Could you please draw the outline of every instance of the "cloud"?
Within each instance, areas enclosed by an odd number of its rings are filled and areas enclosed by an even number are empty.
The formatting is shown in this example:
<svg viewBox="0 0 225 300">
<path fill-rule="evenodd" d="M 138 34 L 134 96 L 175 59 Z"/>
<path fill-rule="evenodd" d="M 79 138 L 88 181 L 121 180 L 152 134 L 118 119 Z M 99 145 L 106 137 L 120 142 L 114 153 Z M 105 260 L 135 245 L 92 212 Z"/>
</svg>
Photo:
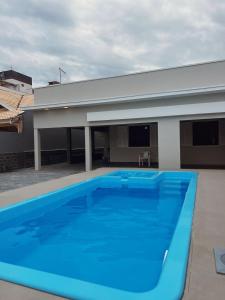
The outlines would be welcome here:
<svg viewBox="0 0 225 300">
<path fill-rule="evenodd" d="M 65 81 L 111 76 L 152 69 L 210 60 L 223 59 L 225 51 L 225 5 L 223 1 L 217 0 L 175 0 L 171 1 L 161 0 L 141 0 L 137 1 L 119 0 L 63 0 L 14 0 L 8 1 L 0 0 L 0 69 L 7 69 L 11 67 L 33 77 L 34 86 L 42 85 L 51 80 L 58 79 L 58 66 L 63 67 L 67 73 L 64 77 Z"/>
</svg>

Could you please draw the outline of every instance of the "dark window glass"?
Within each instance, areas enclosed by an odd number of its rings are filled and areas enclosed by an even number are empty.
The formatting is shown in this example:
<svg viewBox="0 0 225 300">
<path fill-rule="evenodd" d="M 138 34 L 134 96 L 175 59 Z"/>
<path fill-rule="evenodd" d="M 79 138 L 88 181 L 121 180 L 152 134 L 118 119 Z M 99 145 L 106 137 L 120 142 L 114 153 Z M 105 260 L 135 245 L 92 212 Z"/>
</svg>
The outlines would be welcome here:
<svg viewBox="0 0 225 300">
<path fill-rule="evenodd" d="M 129 147 L 146 147 L 150 146 L 150 130 L 148 125 L 143 125 L 139 126 L 130 126 L 129 129 Z"/>
<path fill-rule="evenodd" d="M 193 125 L 193 145 L 218 145 L 219 141 L 219 130 L 218 121 L 205 121 L 201 122 L 194 122 Z"/>
</svg>

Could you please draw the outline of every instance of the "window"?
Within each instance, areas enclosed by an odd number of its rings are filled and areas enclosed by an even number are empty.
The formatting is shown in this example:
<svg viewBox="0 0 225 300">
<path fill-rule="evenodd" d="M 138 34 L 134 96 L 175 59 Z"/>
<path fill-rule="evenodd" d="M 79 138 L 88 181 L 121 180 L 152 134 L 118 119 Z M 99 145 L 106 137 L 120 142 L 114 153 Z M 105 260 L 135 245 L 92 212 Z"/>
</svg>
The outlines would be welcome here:
<svg viewBox="0 0 225 300">
<path fill-rule="evenodd" d="M 218 121 L 204 121 L 200 122 L 194 122 L 193 125 L 193 145 L 218 145 L 219 141 L 219 130 Z"/>
<path fill-rule="evenodd" d="M 143 125 L 139 126 L 139 125 L 137 126 L 129 126 L 129 147 L 146 147 L 150 146 L 150 130 L 148 125 Z"/>
</svg>

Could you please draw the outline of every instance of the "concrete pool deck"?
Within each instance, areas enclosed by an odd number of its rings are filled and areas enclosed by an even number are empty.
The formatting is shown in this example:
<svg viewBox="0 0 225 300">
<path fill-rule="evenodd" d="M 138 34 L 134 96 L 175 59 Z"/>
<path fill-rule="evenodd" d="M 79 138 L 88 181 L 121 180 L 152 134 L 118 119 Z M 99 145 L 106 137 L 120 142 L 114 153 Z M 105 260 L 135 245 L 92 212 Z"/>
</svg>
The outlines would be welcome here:
<svg viewBox="0 0 225 300">
<path fill-rule="evenodd" d="M 225 275 L 218 275 L 215 270 L 215 266 L 213 252 L 214 247 L 225 247 L 225 170 L 200 170 L 199 174 L 197 195 L 195 212 L 193 224 L 192 237 L 192 241 L 190 249 L 189 264 L 185 290 L 183 300 L 209 300 L 214 299 L 219 300 L 225 299 Z M 90 172 L 85 172 L 47 181 L 0 193 L 0 205 L 1 207 L 51 191 L 65 186 L 80 181 L 118 169 L 119 168 L 100 168 Z M 14 299 L 21 300 L 39 300 L 43 299 L 50 300 L 63 299 L 63 298 L 18 285 L 10 283 L 4 281 L 0 281 L 0 300 L 10 300 Z"/>
</svg>

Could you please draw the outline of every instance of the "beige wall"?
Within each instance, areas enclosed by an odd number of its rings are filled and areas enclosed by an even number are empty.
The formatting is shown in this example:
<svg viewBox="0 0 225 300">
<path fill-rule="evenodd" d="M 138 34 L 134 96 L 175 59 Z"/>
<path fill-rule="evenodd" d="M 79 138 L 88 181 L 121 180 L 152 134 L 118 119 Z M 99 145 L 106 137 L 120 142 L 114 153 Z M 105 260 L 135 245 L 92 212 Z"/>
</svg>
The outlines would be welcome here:
<svg viewBox="0 0 225 300">
<path fill-rule="evenodd" d="M 111 126 L 110 129 L 110 161 L 113 162 L 138 162 L 138 157 L 141 152 L 150 150 L 151 156 L 151 162 L 155 163 L 158 162 L 158 142 L 157 125 L 156 123 L 152 123 L 151 125 L 150 123 L 150 147 L 128 147 L 128 138 L 129 134 L 128 133 L 128 129 L 129 129 L 127 125 L 117 126 Z"/>
<path fill-rule="evenodd" d="M 181 138 L 181 162 L 183 165 L 216 166 L 220 167 L 221 166 L 225 166 L 225 119 L 219 119 L 219 145 L 201 146 L 192 146 L 192 121 L 181 122 L 180 130 Z"/>
</svg>

